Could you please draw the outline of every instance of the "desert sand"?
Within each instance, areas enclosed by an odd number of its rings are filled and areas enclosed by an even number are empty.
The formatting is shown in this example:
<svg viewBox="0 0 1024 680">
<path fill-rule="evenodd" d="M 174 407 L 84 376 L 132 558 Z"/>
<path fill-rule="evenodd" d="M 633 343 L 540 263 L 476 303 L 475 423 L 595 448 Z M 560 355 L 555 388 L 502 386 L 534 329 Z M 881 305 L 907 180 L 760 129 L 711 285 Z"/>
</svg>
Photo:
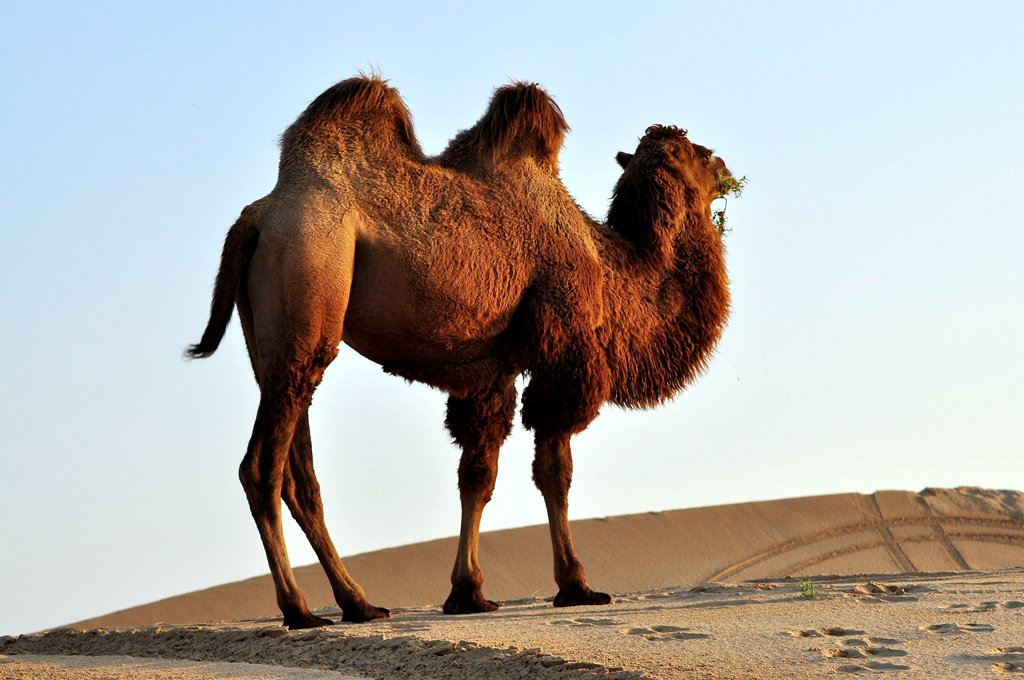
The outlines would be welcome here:
<svg viewBox="0 0 1024 680">
<path fill-rule="evenodd" d="M 653 678 L 801 678 L 862 673 L 893 673 L 902 678 L 961 678 L 1024 673 L 1024 513 L 1024 493 L 964 488 L 840 495 L 686 510 L 575 522 L 572 528 L 592 585 L 616 594 L 609 607 L 551 608 L 550 556 L 545 526 L 495 532 L 480 538 L 486 593 L 504 604 L 496 613 L 446 618 L 436 605 L 445 598 L 454 538 L 352 557 L 346 560 L 375 603 L 394 608 L 392 619 L 304 631 L 282 629 L 267 579 L 250 579 L 120 612 L 45 633 L 0 639 L 0 678 L 291 678 Z M 314 566 L 301 571 L 309 601 L 331 604 L 325 580 Z M 341 617 L 329 607 L 321 615 Z"/>
</svg>

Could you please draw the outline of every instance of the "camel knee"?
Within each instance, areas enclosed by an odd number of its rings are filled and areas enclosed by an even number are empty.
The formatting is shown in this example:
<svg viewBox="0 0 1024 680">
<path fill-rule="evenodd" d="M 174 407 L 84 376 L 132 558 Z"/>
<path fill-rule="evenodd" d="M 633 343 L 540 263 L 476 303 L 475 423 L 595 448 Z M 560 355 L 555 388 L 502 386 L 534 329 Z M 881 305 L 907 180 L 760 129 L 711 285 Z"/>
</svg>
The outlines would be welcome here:
<svg viewBox="0 0 1024 680">
<path fill-rule="evenodd" d="M 550 497 L 554 499 L 567 498 L 569 490 L 571 486 L 571 471 L 567 474 L 563 471 L 538 466 L 535 461 L 533 473 L 533 480 L 535 485 L 546 498 Z"/>
<path fill-rule="evenodd" d="M 463 498 L 480 497 L 484 503 L 489 502 L 496 482 L 497 468 L 497 454 L 493 451 L 494 455 L 483 454 L 474 456 L 464 456 L 459 466 L 458 473 L 458 485 Z"/>
<path fill-rule="evenodd" d="M 511 432 L 515 411 L 516 397 L 514 377 L 510 377 L 486 391 L 459 398 L 449 397 L 445 424 L 454 440 L 463 450 L 458 472 L 459 488 L 464 499 L 481 499 L 485 503 L 489 501 L 496 480 L 498 455 L 501 445 Z"/>
<path fill-rule="evenodd" d="M 279 512 L 284 482 L 284 472 L 282 462 L 274 450 L 272 439 L 254 435 L 248 450 L 239 467 L 239 480 L 245 492 L 253 515 L 270 517 Z"/>
<path fill-rule="evenodd" d="M 238 473 L 239 480 L 247 496 L 251 498 L 257 491 L 259 475 L 257 465 L 256 467 L 254 457 L 246 454 L 239 466 Z"/>
<path fill-rule="evenodd" d="M 254 457 L 247 455 L 239 466 L 239 479 L 245 493 L 253 514 L 265 514 L 273 509 L 274 503 L 280 499 L 279 493 L 274 493 L 265 476 L 261 472 Z"/>
<path fill-rule="evenodd" d="M 304 479 L 287 479 L 290 453 L 298 422 L 310 402 L 320 372 L 305 370 L 274 371 L 261 378 L 261 398 L 247 452 L 239 467 L 239 479 L 254 510 L 277 503 L 282 499 L 282 487 L 289 486 L 286 496 L 302 495 Z M 298 469 L 300 477 L 306 470 Z"/>
<path fill-rule="evenodd" d="M 567 495 L 571 485 L 573 469 L 572 461 L 567 439 L 563 440 L 542 440 L 538 438 L 537 451 L 533 463 L 533 480 L 538 489 L 546 496 L 563 497 Z"/>
<path fill-rule="evenodd" d="M 282 490 L 282 497 L 294 515 L 300 514 L 310 516 L 315 516 L 322 513 L 322 503 L 318 485 L 314 479 L 311 486 L 309 480 L 293 480 L 291 484 L 286 484 Z"/>
</svg>

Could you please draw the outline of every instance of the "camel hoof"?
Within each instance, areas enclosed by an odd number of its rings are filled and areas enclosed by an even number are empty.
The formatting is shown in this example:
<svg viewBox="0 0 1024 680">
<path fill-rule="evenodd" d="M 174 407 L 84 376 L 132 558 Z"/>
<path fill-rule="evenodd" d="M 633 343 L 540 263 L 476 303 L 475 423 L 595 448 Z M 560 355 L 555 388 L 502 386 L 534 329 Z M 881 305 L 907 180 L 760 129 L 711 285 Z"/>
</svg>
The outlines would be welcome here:
<svg viewBox="0 0 1024 680">
<path fill-rule="evenodd" d="M 377 607 L 367 604 L 357 608 L 343 608 L 343 614 L 342 621 L 352 623 L 363 623 L 378 619 L 391 617 L 388 609 Z"/>
<path fill-rule="evenodd" d="M 304 629 L 334 625 L 333 621 L 308 613 L 298 615 L 286 616 L 282 625 L 292 630 Z"/>
<path fill-rule="evenodd" d="M 589 605 L 606 605 L 611 603 L 611 597 L 608 593 L 597 592 L 584 585 L 560 589 L 554 600 L 554 607 L 561 607 Z"/>
<path fill-rule="evenodd" d="M 501 606 L 492 601 L 484 599 L 481 593 L 478 591 L 467 596 L 463 595 L 462 596 L 452 593 L 443 605 L 443 612 L 447 615 L 456 615 L 489 612 L 497 610 Z"/>
</svg>

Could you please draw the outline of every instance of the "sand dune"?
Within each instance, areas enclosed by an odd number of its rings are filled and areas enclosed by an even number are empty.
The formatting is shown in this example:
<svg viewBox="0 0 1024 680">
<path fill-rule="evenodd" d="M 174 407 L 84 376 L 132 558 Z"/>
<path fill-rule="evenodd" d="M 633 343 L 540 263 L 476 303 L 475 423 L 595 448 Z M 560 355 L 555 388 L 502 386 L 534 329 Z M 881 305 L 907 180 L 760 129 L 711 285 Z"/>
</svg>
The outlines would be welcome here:
<svg viewBox="0 0 1024 680">
<path fill-rule="evenodd" d="M 635 592 L 724 580 L 735 581 L 806 574 L 936 572 L 995 569 L 1024 565 L 1024 495 L 1017 492 L 964 488 L 926 490 L 922 492 L 881 491 L 871 495 L 847 494 L 739 504 L 577 521 L 571 523 L 575 543 L 593 587 L 612 593 Z M 440 604 L 446 598 L 457 541 L 455 537 L 346 557 L 346 565 L 374 603 L 388 607 L 416 607 Z M 273 616 L 278 612 L 269 575 L 199 591 L 75 623 L 76 628 L 139 626 L 160 623 L 190 623 Z M 485 595 L 497 601 L 555 594 L 547 526 L 482 533 L 479 556 L 485 575 Z M 325 607 L 335 600 L 319 564 L 296 569 L 297 578 L 312 607 Z"/>
<path fill-rule="evenodd" d="M 392 619 L 304 631 L 282 629 L 267 579 L 252 579 L 127 610 L 47 633 L 0 639 L 0 678 L 144 678 L 148 680 L 239 678 L 294 680 L 485 678 L 604 678 L 622 680 L 691 678 L 802 678 L 851 673 L 897 672 L 900 678 L 952 678 L 1024 673 L 1024 551 L 1024 493 L 964 488 L 916 493 L 893 491 L 785 500 L 581 521 L 573 527 L 593 585 L 616 593 L 610 606 L 556 609 L 543 597 L 552 593 L 546 528 L 537 527 L 486 534 L 481 541 L 487 593 L 504 602 L 499 612 L 461 617 L 445 617 L 436 606 L 445 596 L 453 538 L 356 556 L 347 560 L 375 602 L 394 607 Z M 332 600 L 318 569 L 305 568 L 302 575 L 312 602 Z M 814 576 L 803 588 L 796 575 L 831 574 Z"/>
</svg>

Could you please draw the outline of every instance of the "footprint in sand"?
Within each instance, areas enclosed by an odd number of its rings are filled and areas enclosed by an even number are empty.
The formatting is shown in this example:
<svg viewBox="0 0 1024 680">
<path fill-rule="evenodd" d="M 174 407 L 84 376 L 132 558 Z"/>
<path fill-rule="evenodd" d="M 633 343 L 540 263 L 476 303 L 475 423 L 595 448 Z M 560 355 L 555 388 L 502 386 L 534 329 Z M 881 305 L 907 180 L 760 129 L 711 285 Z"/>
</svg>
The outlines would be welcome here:
<svg viewBox="0 0 1024 680">
<path fill-rule="evenodd" d="M 886 662 L 868 661 L 863 664 L 852 664 L 840 666 L 835 670 L 840 672 L 851 673 L 873 672 L 884 671 L 895 671 L 910 670 L 911 666 L 899 665 Z"/>
<path fill-rule="evenodd" d="M 994 631 L 994 627 L 989 624 L 979 623 L 967 623 L 962 626 L 956 623 L 942 623 L 938 624 L 926 625 L 919 626 L 920 630 L 933 633 L 942 634 L 954 634 L 970 632 L 990 632 Z"/>
<path fill-rule="evenodd" d="M 622 625 L 623 621 L 607 618 L 579 618 L 570 620 L 559 620 L 547 622 L 547 625 L 554 625 L 577 626 L 585 627 L 592 626 L 609 626 Z"/>
<path fill-rule="evenodd" d="M 860 652 L 854 649 L 842 648 L 838 648 L 834 649 L 828 649 L 820 650 L 824 656 L 831 658 L 853 658 L 862 656 Z"/>
<path fill-rule="evenodd" d="M 668 590 L 664 591 L 652 591 L 629 595 L 616 596 L 616 602 L 644 602 L 661 600 L 666 602 L 687 599 L 694 597 L 687 592 L 678 590 Z"/>
<path fill-rule="evenodd" d="M 691 633 L 689 628 L 683 628 L 667 625 L 656 625 L 656 626 L 637 628 L 632 628 L 621 630 L 620 633 L 628 636 L 642 636 L 645 640 L 652 641 L 687 640 L 705 639 L 711 636 L 701 633 Z"/>
<path fill-rule="evenodd" d="M 733 591 L 737 590 L 737 586 L 728 586 L 721 584 L 712 583 L 710 584 L 704 584 L 694 587 L 689 590 L 690 593 L 699 594 L 714 594 Z"/>
<path fill-rule="evenodd" d="M 650 592 L 645 594 L 647 598 L 651 599 L 655 599 L 672 598 L 678 597 L 682 594 L 681 591 L 675 590 L 666 590 L 668 591 L 654 592 Z"/>
<path fill-rule="evenodd" d="M 966 603 L 961 603 L 949 605 L 940 609 L 940 611 L 948 611 L 960 613 L 983 613 L 990 612 L 996 609 L 1011 610 L 1019 609 L 1024 607 L 1024 602 L 1014 600 L 1006 602 L 988 601 L 974 605 Z"/>
<path fill-rule="evenodd" d="M 816 630 L 795 630 L 785 631 L 784 633 L 794 637 L 808 638 L 826 636 L 835 637 L 863 635 L 866 631 L 860 630 L 846 629 L 842 627 L 837 626 L 823 628 Z"/>
<path fill-rule="evenodd" d="M 1024 647 L 1015 646 L 1017 647 L 1002 647 L 989 650 L 983 655 L 969 656 L 969 658 L 992 661 L 1024 661 Z"/>
<path fill-rule="evenodd" d="M 850 594 L 860 595 L 879 594 L 888 594 L 901 595 L 907 593 L 907 588 L 894 585 L 881 584 L 876 582 L 869 582 L 865 584 L 855 586 Z"/>
<path fill-rule="evenodd" d="M 824 656 L 832 658 L 871 658 L 902 657 L 907 655 L 906 651 L 887 646 L 902 644 L 904 641 L 889 638 L 870 636 L 866 637 L 855 637 L 842 640 L 842 647 L 829 649 L 814 648 L 814 651 L 821 651 Z"/>
<path fill-rule="evenodd" d="M 1024 674 L 1024 666 L 1010 662 L 1002 662 L 991 665 L 991 668 L 995 674 Z"/>
<path fill-rule="evenodd" d="M 957 613 L 976 613 L 975 606 L 967 603 L 957 603 L 938 608 L 938 611 Z"/>
<path fill-rule="evenodd" d="M 400 632 L 411 632 L 429 630 L 429 625 L 425 623 L 406 622 L 390 623 L 390 630 Z"/>
<path fill-rule="evenodd" d="M 824 656 L 835 658 L 873 658 L 902 657 L 907 655 L 907 651 L 881 646 L 867 646 L 861 647 L 849 646 L 838 648 L 821 650 Z"/>
<path fill-rule="evenodd" d="M 828 627 L 819 629 L 818 632 L 823 635 L 836 637 L 840 637 L 850 635 L 861 635 L 865 634 L 865 631 L 861 630 L 846 629 L 838 626 Z"/>
<path fill-rule="evenodd" d="M 951 611 L 956 611 L 960 613 L 985 613 L 993 611 L 1001 604 L 994 601 L 986 601 L 976 605 L 966 604 L 951 605 L 944 609 Z"/>
<path fill-rule="evenodd" d="M 997 674 L 1024 674 L 1024 647 L 999 647 L 980 654 L 965 654 L 959 655 L 960 658 L 971 661 L 991 662 L 990 669 Z"/>
<path fill-rule="evenodd" d="M 866 647 L 899 644 L 903 644 L 904 641 L 890 638 L 878 637 L 871 636 L 873 637 L 856 638 L 852 638 L 843 642 L 849 646 L 868 646 Z"/>
<path fill-rule="evenodd" d="M 889 657 L 900 657 L 908 655 L 906 651 L 883 646 L 869 646 L 862 649 L 864 655 L 878 658 Z"/>
<path fill-rule="evenodd" d="M 814 630 L 791 630 L 783 632 L 793 637 L 810 638 L 821 637 L 821 633 Z"/>
<path fill-rule="evenodd" d="M 868 583 L 856 586 L 851 590 L 845 593 L 846 597 L 858 597 L 870 602 L 881 602 L 916 601 L 919 598 L 906 594 L 911 591 L 923 590 L 916 586 L 900 586 L 874 582 Z"/>
</svg>

